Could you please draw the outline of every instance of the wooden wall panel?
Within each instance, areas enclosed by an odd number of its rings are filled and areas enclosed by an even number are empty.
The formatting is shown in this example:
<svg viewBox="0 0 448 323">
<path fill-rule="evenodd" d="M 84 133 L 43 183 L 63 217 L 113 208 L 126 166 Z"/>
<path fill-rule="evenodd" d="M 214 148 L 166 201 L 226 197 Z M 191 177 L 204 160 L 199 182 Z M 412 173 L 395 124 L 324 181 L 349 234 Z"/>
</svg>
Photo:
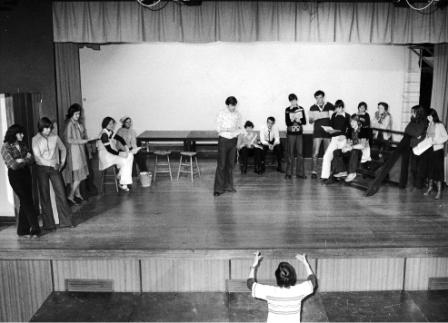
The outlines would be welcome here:
<svg viewBox="0 0 448 323">
<path fill-rule="evenodd" d="M 39 308 L 51 293 L 53 289 L 51 275 L 51 268 L 50 261 L 40 260 L 0 260 L 0 321 L 29 321 L 33 315 Z"/>
<path fill-rule="evenodd" d="M 405 290 L 426 290 L 428 287 L 428 279 L 431 277 L 448 277 L 448 258 L 408 258 L 406 264 Z"/>
<path fill-rule="evenodd" d="M 228 260 L 210 259 L 191 259 L 157 258 L 142 259 L 142 288 L 143 292 L 188 292 L 225 291 L 225 283 L 229 276 L 229 264 Z"/>
<path fill-rule="evenodd" d="M 319 289 L 321 292 L 336 291 L 364 291 L 387 290 L 401 290 L 403 285 L 404 263 L 404 258 L 378 258 L 370 259 L 363 258 L 359 259 L 318 259 L 318 273 Z"/>
<path fill-rule="evenodd" d="M 257 272 L 257 279 L 264 280 L 275 280 L 275 270 L 277 269 L 279 262 L 286 261 L 293 265 L 296 270 L 298 280 L 299 279 L 305 279 L 307 276 L 304 266 L 296 259 L 263 259 L 261 264 Z M 253 259 L 232 259 L 231 262 L 231 269 L 230 273 L 231 279 L 247 279 Z M 314 271 L 316 267 L 316 259 L 309 259 L 309 262 Z"/>
<path fill-rule="evenodd" d="M 65 279 L 109 279 L 113 280 L 113 291 L 118 292 L 140 292 L 140 285 L 139 262 L 137 259 L 89 259 L 85 260 L 53 260 L 54 284 L 55 291 L 65 291 Z"/>
</svg>

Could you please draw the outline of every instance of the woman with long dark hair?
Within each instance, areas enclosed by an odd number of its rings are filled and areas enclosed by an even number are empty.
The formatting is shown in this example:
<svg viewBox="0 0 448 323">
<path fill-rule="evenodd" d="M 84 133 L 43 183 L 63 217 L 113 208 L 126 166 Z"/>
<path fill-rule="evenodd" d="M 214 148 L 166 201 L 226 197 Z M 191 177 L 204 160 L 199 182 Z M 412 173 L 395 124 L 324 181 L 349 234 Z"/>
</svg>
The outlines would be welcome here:
<svg viewBox="0 0 448 323">
<path fill-rule="evenodd" d="M 1 154 L 8 169 L 8 176 L 11 187 L 18 197 L 20 201 L 20 207 L 17 219 L 17 234 L 20 236 L 39 236 L 41 231 L 38 222 L 38 215 L 32 197 L 32 178 L 29 166 L 34 163 L 33 156 L 23 142 L 24 134 L 24 129 L 21 125 L 14 124 L 8 128 L 4 138 L 4 143 L 1 149 Z"/>
<path fill-rule="evenodd" d="M 66 167 L 63 172 L 64 180 L 66 184 L 70 184 L 70 191 L 67 198 L 71 204 L 76 204 L 84 200 L 79 191 L 79 185 L 89 174 L 85 145 L 88 141 L 85 128 L 80 121 L 82 106 L 76 103 L 71 105 L 66 116 L 66 124 L 63 136 L 67 151 Z"/>
<path fill-rule="evenodd" d="M 434 199 L 441 199 L 442 182 L 444 181 L 444 145 L 448 138 L 447 132 L 443 124 L 439 118 L 436 110 L 430 108 L 427 118 L 429 122 L 426 134 L 426 137 L 431 139 L 432 143 L 428 157 L 425 162 L 431 166 L 427 167 L 428 171 L 429 184 L 428 189 L 424 194 L 428 195 L 434 190 L 434 184 L 436 185 L 437 191 Z"/>
</svg>

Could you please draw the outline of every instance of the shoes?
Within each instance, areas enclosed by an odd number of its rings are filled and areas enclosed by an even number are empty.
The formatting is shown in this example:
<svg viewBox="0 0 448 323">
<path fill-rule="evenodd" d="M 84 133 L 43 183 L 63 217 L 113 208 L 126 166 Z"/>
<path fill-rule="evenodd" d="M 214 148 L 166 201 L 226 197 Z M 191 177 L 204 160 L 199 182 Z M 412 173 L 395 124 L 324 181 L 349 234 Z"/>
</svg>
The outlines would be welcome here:
<svg viewBox="0 0 448 323">
<path fill-rule="evenodd" d="M 75 199 L 74 199 L 67 197 L 67 200 L 70 206 L 74 206 L 78 205 L 78 204 Z"/>
<path fill-rule="evenodd" d="M 347 176 L 347 172 L 345 170 L 344 172 L 340 172 L 336 174 L 332 175 L 336 178 L 338 178 Z"/>
<path fill-rule="evenodd" d="M 285 175 L 285 179 L 292 179 L 292 176 L 290 175 Z"/>
<path fill-rule="evenodd" d="M 127 185 L 119 185 L 119 188 L 124 191 L 129 192 L 129 189 Z"/>
<path fill-rule="evenodd" d="M 213 196 L 219 196 L 223 193 L 219 192 L 215 192 L 214 191 Z"/>
<path fill-rule="evenodd" d="M 296 178 L 305 179 L 307 179 L 307 176 L 305 175 L 296 175 Z"/>
<path fill-rule="evenodd" d="M 226 192 L 230 192 L 234 193 L 237 192 L 235 188 L 232 187 L 232 188 L 225 189 Z"/>
<path fill-rule="evenodd" d="M 317 173 L 313 172 L 311 175 L 312 180 L 313 179 L 317 179 Z"/>
<path fill-rule="evenodd" d="M 356 178 L 357 174 L 355 173 L 350 173 L 345 180 L 345 182 L 350 182 L 354 180 Z"/>
<path fill-rule="evenodd" d="M 60 230 L 61 229 L 66 228 L 74 228 L 77 226 L 73 224 L 69 224 L 71 225 L 59 225 Z"/>
</svg>

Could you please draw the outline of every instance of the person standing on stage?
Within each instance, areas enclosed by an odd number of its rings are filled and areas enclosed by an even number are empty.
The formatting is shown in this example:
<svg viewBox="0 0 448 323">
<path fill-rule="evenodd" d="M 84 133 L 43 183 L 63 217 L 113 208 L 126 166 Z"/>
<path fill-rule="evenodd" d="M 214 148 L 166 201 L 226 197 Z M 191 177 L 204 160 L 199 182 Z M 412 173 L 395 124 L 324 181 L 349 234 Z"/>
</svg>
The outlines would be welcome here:
<svg viewBox="0 0 448 323">
<path fill-rule="evenodd" d="M 66 161 L 66 149 L 61 140 L 53 131 L 53 123 L 46 117 L 42 117 L 38 122 L 38 133 L 32 139 L 32 148 L 37 165 L 36 167 L 39 186 L 40 200 L 43 218 L 43 229 L 53 231 L 56 227 L 54 219 L 50 196 L 50 180 L 53 187 L 58 215 L 60 228 L 69 227 L 74 227 L 72 220 L 72 213 L 67 198 L 61 173 Z"/>
<path fill-rule="evenodd" d="M 290 180 L 293 172 L 293 162 L 295 153 L 297 154 L 296 169 L 296 177 L 306 179 L 304 167 L 303 148 L 303 127 L 306 123 L 305 111 L 304 108 L 298 105 L 298 97 L 294 94 L 290 94 L 288 98 L 291 105 L 285 109 L 285 121 L 287 128 L 287 161 L 285 178 Z"/>
<path fill-rule="evenodd" d="M 67 199 L 72 205 L 76 205 L 84 200 L 79 189 L 80 184 L 89 174 L 86 150 L 85 146 L 88 141 L 85 128 L 80 121 L 82 106 L 76 103 L 71 105 L 66 116 L 66 124 L 63 137 L 67 150 L 67 164 L 62 174 L 66 184 L 70 184 L 70 190 Z"/>
<path fill-rule="evenodd" d="M 23 127 L 15 124 L 9 127 L 6 132 L 4 139 L 4 143 L 1 149 L 1 154 L 8 169 L 8 176 L 11 187 L 18 197 L 20 202 L 20 207 L 17 219 L 17 234 L 20 236 L 39 236 L 41 232 L 38 223 L 38 215 L 32 197 L 32 179 L 29 167 L 34 161 L 33 157 L 29 150 L 23 143 L 24 133 Z"/>
<path fill-rule="evenodd" d="M 330 103 L 325 101 L 325 93 L 320 90 L 315 92 L 314 96 L 316 100 L 316 104 L 310 107 L 309 121 L 311 125 L 314 123 L 313 135 L 313 139 L 311 175 L 312 179 L 317 179 L 317 165 L 318 157 L 321 145 L 322 144 L 324 148 L 324 151 L 326 151 L 330 143 L 331 137 L 321 126 L 330 126 L 330 119 L 331 113 L 334 109 L 334 106 Z"/>
<path fill-rule="evenodd" d="M 216 123 L 217 123 L 217 131 L 219 136 L 218 143 L 218 149 L 217 166 L 215 175 L 214 190 L 214 196 L 218 196 L 226 192 L 236 192 L 233 182 L 233 171 L 235 163 L 237 147 L 237 139 L 240 133 L 244 133 L 242 126 L 242 116 L 236 108 L 238 102 L 236 98 L 231 96 L 225 100 L 226 108 L 224 108 L 219 112 Z"/>
</svg>

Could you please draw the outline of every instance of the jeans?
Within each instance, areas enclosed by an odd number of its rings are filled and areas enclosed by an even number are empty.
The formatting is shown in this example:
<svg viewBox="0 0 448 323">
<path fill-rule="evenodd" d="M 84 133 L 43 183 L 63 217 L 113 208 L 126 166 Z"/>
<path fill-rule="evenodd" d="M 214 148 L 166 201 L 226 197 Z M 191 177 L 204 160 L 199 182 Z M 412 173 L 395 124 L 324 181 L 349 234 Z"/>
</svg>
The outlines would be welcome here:
<svg viewBox="0 0 448 323">
<path fill-rule="evenodd" d="M 55 194 L 56 205 L 59 219 L 59 224 L 63 227 L 72 225 L 72 213 L 66 197 L 65 187 L 62 178 L 61 173 L 53 167 L 36 165 L 38 181 L 40 200 L 42 210 L 43 228 L 46 229 L 55 229 L 55 224 L 50 196 L 50 180 Z"/>
<path fill-rule="evenodd" d="M 215 176 L 214 188 L 214 192 L 221 193 L 227 190 L 233 189 L 233 171 L 235 163 L 236 153 L 237 138 L 229 139 L 223 137 L 219 137 L 218 142 L 218 149 L 217 166 Z"/>
<path fill-rule="evenodd" d="M 313 149 L 312 158 L 312 162 L 311 169 L 312 173 L 317 173 L 317 162 L 321 144 L 323 144 L 324 150 L 325 151 L 326 151 L 330 143 L 331 138 L 313 138 L 313 146 L 312 151 Z"/>
<path fill-rule="evenodd" d="M 337 137 L 332 137 L 330 142 L 326 150 L 325 151 L 323 158 L 322 167 L 321 178 L 323 179 L 327 179 L 330 177 L 331 173 L 331 166 L 333 158 L 333 152 L 337 149 L 341 149 L 345 146 L 346 142 L 346 140 L 345 136 L 335 136 Z"/>
<path fill-rule="evenodd" d="M 259 169 L 261 165 L 261 158 L 262 150 L 259 148 L 252 148 L 242 147 L 239 151 L 240 162 L 240 166 L 242 171 L 247 171 L 248 157 L 253 155 L 254 157 L 255 166 L 255 170 Z"/>
<path fill-rule="evenodd" d="M 38 216 L 32 197 L 32 186 L 31 173 L 28 167 L 26 167 L 16 170 L 8 169 L 8 176 L 11 187 L 20 200 L 20 206 L 17 221 L 17 235 L 26 235 L 32 233 L 30 232 L 36 233 L 40 231 L 38 221 Z"/>
<path fill-rule="evenodd" d="M 296 168 L 296 176 L 304 176 L 305 174 L 304 166 L 303 149 L 303 136 L 301 135 L 287 134 L 287 155 L 286 171 L 286 175 L 292 175 L 293 171 L 293 166 L 294 154 L 297 153 Z"/>
</svg>

